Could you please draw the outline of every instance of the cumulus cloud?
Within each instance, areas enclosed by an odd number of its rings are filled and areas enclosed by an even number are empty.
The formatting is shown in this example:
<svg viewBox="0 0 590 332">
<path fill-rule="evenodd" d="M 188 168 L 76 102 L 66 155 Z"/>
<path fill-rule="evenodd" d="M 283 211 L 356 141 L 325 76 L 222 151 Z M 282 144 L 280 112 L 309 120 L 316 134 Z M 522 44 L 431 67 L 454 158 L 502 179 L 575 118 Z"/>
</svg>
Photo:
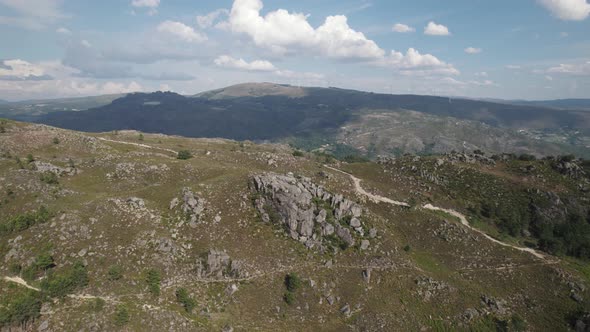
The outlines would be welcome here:
<svg viewBox="0 0 590 332">
<path fill-rule="evenodd" d="M 237 59 L 232 57 L 228 55 L 221 55 L 214 60 L 215 65 L 219 67 L 249 71 L 272 71 L 276 70 L 275 66 L 271 62 L 264 60 L 255 60 L 251 62 L 247 62 L 241 58 Z"/>
<path fill-rule="evenodd" d="M 177 38 L 186 42 L 202 42 L 207 40 L 207 37 L 203 34 L 195 30 L 191 27 L 179 22 L 167 20 L 159 24 L 156 30 L 163 33 L 169 34 Z"/>
<path fill-rule="evenodd" d="M 392 27 L 392 31 L 400 33 L 405 33 L 414 32 L 415 30 L 416 29 L 405 24 L 397 23 Z"/>
<path fill-rule="evenodd" d="M 133 7 L 140 8 L 145 8 L 149 9 L 148 13 L 149 15 L 153 15 L 157 13 L 157 9 L 160 3 L 160 0 L 132 0 L 131 4 Z"/>
<path fill-rule="evenodd" d="M 478 54 L 482 52 L 482 49 L 480 48 L 468 47 L 464 49 L 465 53 L 470 54 Z"/>
<path fill-rule="evenodd" d="M 275 70 L 274 74 L 281 77 L 291 79 L 295 79 L 316 80 L 321 80 L 325 78 L 325 75 L 317 73 L 309 72 L 297 72 L 289 70 Z"/>
<path fill-rule="evenodd" d="M 573 20 L 578 21 L 586 19 L 590 14 L 590 4 L 585 0 L 537 0 L 539 4 L 540 4 L 552 13 L 556 17 L 562 20 Z"/>
<path fill-rule="evenodd" d="M 63 27 L 61 27 L 55 30 L 57 31 L 55 32 L 66 35 L 70 35 L 71 33 L 72 32 L 68 29 Z"/>
<path fill-rule="evenodd" d="M 99 95 L 138 92 L 145 90 L 140 84 L 134 81 L 128 82 L 118 82 L 108 81 L 103 83 L 91 82 L 79 79 L 59 79 L 61 80 L 40 81 L 4 82 L 0 80 L 0 95 L 5 96 L 10 96 L 11 100 L 55 98 L 56 96 L 65 97 L 73 97 Z"/>
<path fill-rule="evenodd" d="M 437 74 L 442 73 L 454 75 L 460 73 L 453 66 L 444 62 L 429 54 L 422 55 L 415 49 L 410 49 L 406 55 L 393 51 L 389 55 L 373 41 L 369 39 L 362 33 L 351 28 L 348 24 L 347 16 L 328 16 L 320 26 L 316 28 L 312 27 L 308 21 L 308 16 L 300 13 L 291 13 L 283 9 L 268 12 L 264 17 L 260 15 L 263 5 L 262 0 L 235 0 L 231 9 L 226 26 L 231 31 L 249 36 L 256 45 L 280 55 L 287 55 L 292 53 L 317 55 L 335 59 L 357 61 L 401 71 L 408 74 L 412 71 L 416 74 Z"/>
<path fill-rule="evenodd" d="M 16 26 L 27 29 L 37 30 L 46 28 L 47 26 L 55 23 L 59 20 L 68 17 L 61 11 L 61 6 L 62 0 L 0 0 L 0 5 L 7 7 L 16 12 L 16 16 L 6 16 L 0 15 L 0 24 Z"/>
<path fill-rule="evenodd" d="M 159 6 L 160 2 L 160 0 L 133 0 L 131 4 L 135 7 L 142 7 L 155 8 Z"/>
<path fill-rule="evenodd" d="M 51 75 L 47 74 L 46 70 L 40 65 L 33 64 L 24 60 L 18 59 L 13 59 L 11 60 L 6 60 L 0 61 L 0 80 L 7 81 L 33 81 L 50 80 L 54 78 Z"/>
<path fill-rule="evenodd" d="M 347 17 L 340 15 L 327 17 L 322 25 L 314 29 L 309 23 L 306 15 L 299 13 L 291 13 L 283 9 L 269 12 L 264 16 L 259 15 L 264 5 L 261 0 L 235 0 L 232 7 L 227 24 L 229 29 L 235 33 L 241 33 L 250 36 L 256 45 L 269 49 L 276 53 L 283 54 L 297 50 L 301 50 L 334 58 L 347 59 L 345 58 L 369 59 L 383 56 L 384 52 L 374 41 L 367 39 L 363 33 L 353 30 L 348 24 Z"/>
<path fill-rule="evenodd" d="M 437 74 L 458 75 L 459 71 L 451 65 L 442 61 L 430 54 L 422 54 L 413 48 L 409 48 L 405 54 L 394 50 L 387 56 L 375 62 L 378 65 L 393 68 L 407 74 L 414 72 L 417 74 Z"/>
<path fill-rule="evenodd" d="M 451 34 L 446 26 L 430 21 L 426 27 L 424 29 L 424 34 L 428 35 L 437 36 L 448 36 Z"/>
<path fill-rule="evenodd" d="M 212 27 L 215 23 L 221 16 L 225 16 L 229 15 L 229 11 L 226 9 L 218 9 L 205 15 L 199 16 L 196 17 L 197 23 L 201 29 L 204 29 Z"/>
<path fill-rule="evenodd" d="M 568 64 L 561 64 L 557 66 L 549 68 L 547 71 L 549 73 L 563 74 L 581 76 L 586 76 L 590 75 L 590 61 L 584 63 Z"/>
</svg>

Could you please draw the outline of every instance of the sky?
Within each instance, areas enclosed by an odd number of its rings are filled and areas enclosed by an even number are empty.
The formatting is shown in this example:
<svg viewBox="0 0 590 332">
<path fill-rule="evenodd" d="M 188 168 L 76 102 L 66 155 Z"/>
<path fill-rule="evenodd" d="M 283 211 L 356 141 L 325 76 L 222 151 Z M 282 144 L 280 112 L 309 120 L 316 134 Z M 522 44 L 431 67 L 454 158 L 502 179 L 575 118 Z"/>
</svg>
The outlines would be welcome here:
<svg viewBox="0 0 590 332">
<path fill-rule="evenodd" d="M 590 4 L 585 0 L 303 0 L 296 1 L 276 0 L 0 0 L 0 99 L 15 100 L 72 97 L 142 91 L 172 91 L 188 95 L 243 82 L 271 82 L 305 86 L 338 87 L 385 93 L 460 96 L 476 98 L 527 99 L 590 98 Z"/>
</svg>

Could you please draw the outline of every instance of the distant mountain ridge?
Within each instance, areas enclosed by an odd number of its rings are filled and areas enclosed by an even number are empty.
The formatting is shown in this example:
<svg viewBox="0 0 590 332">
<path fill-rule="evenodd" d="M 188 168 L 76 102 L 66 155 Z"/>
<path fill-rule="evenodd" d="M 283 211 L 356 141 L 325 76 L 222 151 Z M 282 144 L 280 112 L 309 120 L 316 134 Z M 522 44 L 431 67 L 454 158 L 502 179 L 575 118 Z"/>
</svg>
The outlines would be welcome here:
<svg viewBox="0 0 590 332">
<path fill-rule="evenodd" d="M 454 150 L 477 149 L 493 152 L 533 153 L 537 155 L 571 153 L 590 156 L 590 113 L 582 110 L 564 110 L 538 106 L 518 105 L 477 100 L 431 96 L 382 94 L 335 88 L 300 87 L 269 83 L 245 83 L 201 93 L 194 96 L 184 96 L 172 92 L 132 93 L 106 103 L 107 99 L 89 99 L 84 102 L 95 102 L 99 106 L 84 111 L 56 105 L 46 106 L 44 110 L 38 111 L 30 105 L 19 114 L 0 115 L 14 119 L 31 121 L 76 130 L 99 132 L 128 129 L 192 137 L 216 137 L 240 140 L 266 140 L 287 142 L 308 150 L 320 149 L 335 153 L 364 155 L 371 158 L 379 154 L 398 155 L 406 152 L 417 153 L 442 153 Z"/>
</svg>

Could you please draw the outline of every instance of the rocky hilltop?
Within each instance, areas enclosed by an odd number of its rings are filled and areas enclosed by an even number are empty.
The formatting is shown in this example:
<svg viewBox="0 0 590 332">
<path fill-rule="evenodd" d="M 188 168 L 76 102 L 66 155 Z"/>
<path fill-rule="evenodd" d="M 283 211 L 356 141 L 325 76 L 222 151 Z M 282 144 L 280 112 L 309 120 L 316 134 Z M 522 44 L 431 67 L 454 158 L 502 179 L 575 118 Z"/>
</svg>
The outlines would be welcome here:
<svg viewBox="0 0 590 332">
<path fill-rule="evenodd" d="M 482 151 L 457 152 L 430 156 L 381 157 L 378 162 L 343 162 L 325 153 L 298 152 L 288 146 L 217 139 L 195 139 L 127 131 L 88 134 L 40 125 L 0 120 L 0 283 L 0 331 L 301 331 L 450 331 L 539 331 L 588 330 L 589 318 L 590 200 L 589 163 L 569 155 L 538 160 L 532 155 L 486 154 Z"/>
</svg>

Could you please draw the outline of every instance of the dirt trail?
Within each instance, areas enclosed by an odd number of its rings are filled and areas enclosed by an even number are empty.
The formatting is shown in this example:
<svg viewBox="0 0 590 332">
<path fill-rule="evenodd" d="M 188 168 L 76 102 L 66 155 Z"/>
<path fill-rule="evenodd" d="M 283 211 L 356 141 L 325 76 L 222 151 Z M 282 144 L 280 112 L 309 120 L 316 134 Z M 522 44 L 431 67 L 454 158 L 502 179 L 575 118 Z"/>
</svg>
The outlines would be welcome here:
<svg viewBox="0 0 590 332">
<path fill-rule="evenodd" d="M 160 150 L 172 153 L 177 154 L 177 151 L 165 148 L 155 147 L 149 145 L 137 143 L 122 141 L 107 139 L 108 138 L 97 137 L 99 140 L 109 142 L 122 144 L 131 145 L 139 147 L 151 149 Z"/>
<path fill-rule="evenodd" d="M 341 173 L 349 176 L 353 180 L 356 192 L 362 195 L 367 197 L 374 202 L 379 203 L 377 202 L 382 202 L 399 206 L 410 207 L 408 203 L 397 201 L 378 195 L 373 194 L 368 192 L 361 187 L 360 182 L 361 180 L 353 175 L 338 169 L 325 165 L 323 166 L 327 168 Z"/>
<path fill-rule="evenodd" d="M 32 286 L 27 283 L 26 281 L 19 277 L 7 277 L 7 276 L 3 278 L 5 281 L 16 283 L 29 289 L 37 291 L 40 291 L 40 289 Z"/>
<path fill-rule="evenodd" d="M 2 278 L 5 280 L 5 281 L 15 283 L 32 290 L 40 292 L 41 291 L 40 289 L 30 285 L 23 279 L 20 277 L 10 277 L 6 276 Z M 97 299 L 99 298 L 109 302 L 113 302 L 118 303 L 118 301 L 110 297 L 106 297 L 96 296 L 85 294 L 69 294 L 68 297 L 76 299 Z"/>
<path fill-rule="evenodd" d="M 503 242 L 492 237 L 480 230 L 471 226 L 464 215 L 454 210 L 437 207 L 431 204 L 425 204 L 422 208 L 427 210 L 444 212 L 459 219 L 462 224 L 471 230 L 483 236 L 487 239 L 499 245 L 512 248 L 520 251 L 529 253 L 538 258 L 546 261 L 550 261 L 547 256 L 531 248 L 521 247 Z M 360 182 L 361 180 L 351 174 L 335 168 L 325 165 L 323 166 L 327 168 L 347 175 L 353 180 L 355 189 L 356 192 L 367 197 L 375 202 L 382 202 L 399 206 L 409 207 L 409 204 L 389 199 L 389 198 L 369 193 L 361 187 Z"/>
</svg>

